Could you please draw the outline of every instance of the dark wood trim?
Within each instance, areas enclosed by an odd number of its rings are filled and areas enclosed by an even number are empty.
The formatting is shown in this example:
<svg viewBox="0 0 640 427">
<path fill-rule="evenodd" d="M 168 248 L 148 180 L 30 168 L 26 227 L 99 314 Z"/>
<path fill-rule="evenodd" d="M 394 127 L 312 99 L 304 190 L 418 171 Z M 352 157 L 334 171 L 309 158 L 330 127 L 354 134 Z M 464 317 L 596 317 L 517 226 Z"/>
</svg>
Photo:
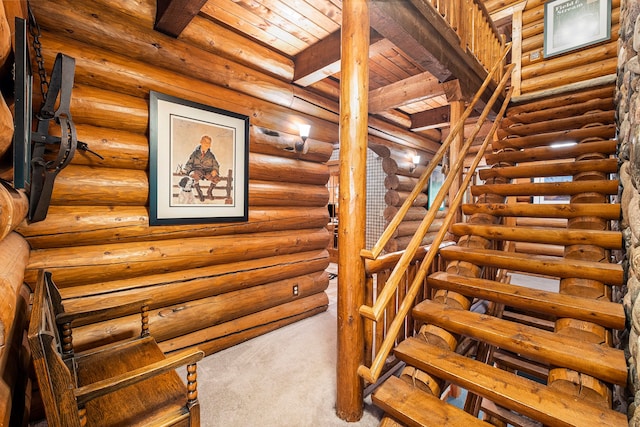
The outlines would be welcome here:
<svg viewBox="0 0 640 427">
<path fill-rule="evenodd" d="M 293 82 L 301 86 L 306 87 L 340 71 L 341 51 L 341 32 L 338 30 L 322 40 L 297 54 L 294 60 L 294 73 Z M 371 30 L 370 37 L 370 42 L 372 45 L 383 40 L 383 37 L 375 31 Z"/>
<path fill-rule="evenodd" d="M 177 38 L 185 28 L 199 12 L 207 0 L 157 0 L 156 17 L 154 25 L 154 29 L 163 33 Z"/>
</svg>

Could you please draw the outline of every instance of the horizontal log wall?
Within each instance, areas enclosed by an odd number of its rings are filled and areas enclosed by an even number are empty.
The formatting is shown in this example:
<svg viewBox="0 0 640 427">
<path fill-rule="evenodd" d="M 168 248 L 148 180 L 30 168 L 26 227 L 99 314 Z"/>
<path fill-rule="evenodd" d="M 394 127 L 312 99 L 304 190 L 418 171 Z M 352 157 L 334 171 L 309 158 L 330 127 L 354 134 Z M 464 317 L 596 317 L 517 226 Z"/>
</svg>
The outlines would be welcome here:
<svg viewBox="0 0 640 427">
<path fill-rule="evenodd" d="M 74 2 L 56 0 L 31 4 L 41 28 L 43 53 L 48 70 L 59 51 L 77 59 L 71 109 L 79 139 L 103 156 L 104 160 L 80 151 L 57 178 L 48 215 L 45 221 L 29 224 L 25 221 L 16 229 L 32 247 L 24 279 L 32 285 L 40 268 L 51 270 L 69 311 L 87 309 L 151 298 L 150 330 L 166 352 L 196 345 L 210 353 L 327 309 L 326 297 L 329 234 L 326 229 L 329 173 L 326 163 L 338 138 L 337 105 L 295 88 L 290 83 L 292 63 L 267 49 L 233 37 L 230 32 L 196 18 L 177 41 L 153 30 L 155 1 L 123 1 L 115 5 L 105 1 Z M 151 90 L 250 116 L 249 193 L 249 221 L 149 227 L 149 94 Z M 130 336 L 140 326 L 134 316 L 74 326 L 74 344 L 80 349 Z M 304 154 L 291 149 L 297 141 L 297 122 L 311 123 L 312 132 Z M 237 48 L 224 47 L 225 52 L 209 51 L 211 36 L 233 41 Z M 425 140 L 411 137 L 418 144 Z"/>
<path fill-rule="evenodd" d="M 26 339 L 26 316 L 29 303 L 30 290 L 23 283 L 23 277 L 29 254 L 29 247 L 25 240 L 16 233 L 11 233 L 0 241 L 0 286 L 0 343 L 0 426 L 14 425 L 10 421 L 12 410 L 17 411 L 17 416 L 21 416 L 21 407 L 28 392 L 26 388 L 27 380 L 25 361 L 28 360 L 27 349 L 22 347 Z"/>
<path fill-rule="evenodd" d="M 386 175 L 384 184 L 386 189 L 384 200 L 387 206 L 382 214 L 387 224 L 392 220 L 417 183 L 421 175 L 426 169 L 426 165 L 431 160 L 431 156 L 425 157 L 425 153 L 419 153 L 421 160 L 420 164 L 414 165 L 411 160 L 409 153 L 391 150 L 376 150 L 382 158 L 382 168 Z M 428 183 L 418 195 L 396 231 L 383 249 L 389 253 L 405 250 L 417 230 L 420 223 L 426 214 L 428 202 Z M 436 221 L 420 244 L 425 245 L 432 243 L 438 228 L 438 221 Z"/>
<path fill-rule="evenodd" d="M 544 0 L 528 0 L 522 15 L 522 22 L 515 25 L 521 25 L 522 42 L 521 47 L 520 95 L 526 95 L 538 92 L 547 92 L 559 89 L 566 85 L 583 83 L 587 81 L 616 73 L 620 9 L 620 0 L 612 0 L 611 29 L 611 38 L 607 41 L 601 42 L 572 52 L 545 58 L 543 54 L 544 30 Z"/>
</svg>

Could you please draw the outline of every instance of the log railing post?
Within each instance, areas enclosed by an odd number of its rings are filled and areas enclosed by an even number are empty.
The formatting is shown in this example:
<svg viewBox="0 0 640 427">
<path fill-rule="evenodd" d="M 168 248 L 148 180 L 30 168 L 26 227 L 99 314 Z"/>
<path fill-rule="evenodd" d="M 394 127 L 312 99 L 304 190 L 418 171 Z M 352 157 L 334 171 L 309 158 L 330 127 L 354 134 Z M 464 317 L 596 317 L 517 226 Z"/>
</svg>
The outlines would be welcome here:
<svg viewBox="0 0 640 427">
<path fill-rule="evenodd" d="M 465 30 L 463 23 L 464 22 L 463 15 L 464 0 L 453 0 L 452 9 L 454 15 L 453 20 L 453 27 L 459 37 L 461 45 L 464 49 L 464 40 L 463 33 Z"/>
<path fill-rule="evenodd" d="M 454 139 L 449 149 L 449 164 L 452 165 L 456 163 L 461 154 L 460 151 L 465 141 L 464 128 L 463 126 L 461 131 Z M 465 109 L 465 105 L 464 101 L 460 100 L 458 101 L 452 101 L 450 104 L 450 123 L 454 126 L 463 116 Z M 462 169 L 456 173 L 456 175 L 449 190 L 449 196 L 448 200 L 451 202 L 460 189 L 460 186 L 462 182 L 463 172 Z M 459 222 L 461 219 L 461 212 L 459 211 L 455 213 L 454 212 L 453 223 Z M 449 170 L 448 173 L 454 173 L 453 171 Z"/>
<path fill-rule="evenodd" d="M 523 10 L 524 6 L 523 6 L 514 10 L 512 24 L 512 40 L 513 44 L 512 49 L 512 61 L 515 65 L 512 77 L 512 85 L 514 88 L 514 96 L 519 96 L 521 93 L 521 80 L 522 58 L 522 40 L 523 18 Z"/>
<path fill-rule="evenodd" d="M 359 307 L 365 302 L 365 280 L 364 261 L 360 256 L 360 250 L 365 247 L 366 177 L 366 163 L 368 112 L 368 59 L 370 26 L 369 21 L 369 2 L 360 0 L 344 0 L 342 12 L 341 54 L 340 135 L 340 187 L 339 191 L 340 219 L 338 231 L 339 250 L 338 263 L 338 291 L 337 314 L 338 329 L 337 348 L 337 392 L 336 413 L 339 418 L 352 422 L 360 420 L 363 412 L 363 382 L 357 372 L 358 367 L 364 362 L 364 322 L 359 313 Z"/>
</svg>

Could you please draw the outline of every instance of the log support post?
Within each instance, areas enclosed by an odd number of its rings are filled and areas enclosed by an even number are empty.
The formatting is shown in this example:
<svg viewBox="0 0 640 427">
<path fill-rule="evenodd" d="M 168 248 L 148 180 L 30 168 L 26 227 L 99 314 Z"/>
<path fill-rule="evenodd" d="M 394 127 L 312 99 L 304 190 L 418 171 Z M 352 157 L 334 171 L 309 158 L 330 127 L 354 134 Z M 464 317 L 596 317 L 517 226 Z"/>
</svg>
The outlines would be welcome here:
<svg viewBox="0 0 640 427">
<path fill-rule="evenodd" d="M 523 18 L 523 11 L 525 2 L 522 2 L 522 6 L 515 8 L 512 19 L 512 63 L 516 64 L 513 70 L 511 79 L 514 90 L 513 96 L 517 96 L 521 95 L 521 78 L 522 56 L 522 40 Z"/>
<path fill-rule="evenodd" d="M 359 255 L 365 244 L 366 162 L 368 115 L 368 58 L 370 26 L 369 21 L 369 1 L 355 0 L 343 0 L 341 47 L 341 74 L 342 78 L 340 100 L 340 186 L 339 193 L 340 219 L 338 231 L 339 253 L 338 259 L 337 350 L 337 393 L 336 412 L 338 417 L 349 422 L 359 421 L 363 413 L 363 381 L 357 374 L 358 367 L 364 363 L 364 322 L 358 310 L 365 301 L 365 278 L 364 261 Z"/>
<path fill-rule="evenodd" d="M 464 143 L 464 129 L 460 133 L 452 142 L 449 149 L 449 165 L 455 165 L 460 155 L 460 151 Z M 465 102 L 460 100 L 455 100 L 450 103 L 450 112 L 451 130 L 463 115 L 465 108 Z M 453 200 L 460 189 L 463 173 L 462 168 L 458 173 L 458 175 L 452 183 L 449 191 L 448 198 L 449 202 Z M 453 218 L 452 224 L 460 222 L 462 217 L 460 209 L 458 209 Z M 449 173 L 453 173 L 449 168 Z"/>
</svg>

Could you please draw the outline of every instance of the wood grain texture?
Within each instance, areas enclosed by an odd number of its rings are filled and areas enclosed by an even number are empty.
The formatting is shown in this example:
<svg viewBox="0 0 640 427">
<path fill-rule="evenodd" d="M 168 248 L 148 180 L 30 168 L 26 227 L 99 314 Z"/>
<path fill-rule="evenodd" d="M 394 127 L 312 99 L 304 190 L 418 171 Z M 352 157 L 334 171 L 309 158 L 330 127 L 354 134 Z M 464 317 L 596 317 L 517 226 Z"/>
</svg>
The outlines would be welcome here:
<svg viewBox="0 0 640 427">
<path fill-rule="evenodd" d="M 442 327 L 450 332 L 472 337 L 515 352 L 552 365 L 572 369 L 612 383 L 623 384 L 627 381 L 626 363 L 623 352 L 600 344 L 586 343 L 578 337 L 562 335 L 488 316 L 442 305 L 426 300 L 416 306 L 413 313 L 415 318 L 422 322 L 427 322 Z M 574 354 L 580 354 L 581 358 L 576 358 Z"/>
<path fill-rule="evenodd" d="M 551 426 L 574 426 L 591 427 L 595 419 L 603 426 L 619 427 L 626 424 L 626 416 L 616 411 L 598 408 L 578 399 L 573 400 L 568 406 L 565 394 L 556 392 L 549 388 L 524 378 L 439 348 L 435 346 L 410 338 L 399 345 L 396 354 L 412 365 L 458 384 L 495 402 Z"/>
<path fill-rule="evenodd" d="M 429 393 L 420 390 L 409 383 L 394 377 L 392 377 L 376 390 L 372 396 L 374 403 L 407 426 L 435 426 L 454 425 L 477 426 L 488 426 L 490 425 L 452 405 L 445 402 Z"/>
<path fill-rule="evenodd" d="M 470 297 L 475 297 L 496 302 L 525 310 L 529 310 L 551 316 L 574 318 L 589 321 L 609 328 L 624 329 L 625 315 L 621 305 L 607 301 L 600 301 L 566 295 L 477 278 L 471 278 L 440 272 L 428 276 L 428 283 L 435 288 L 444 289 L 461 293 Z"/>
<path fill-rule="evenodd" d="M 495 267 L 556 277 L 581 277 L 615 285 L 621 284 L 623 277 L 622 266 L 615 264 L 603 263 L 542 256 L 533 256 L 525 254 L 506 254 L 501 251 L 462 248 L 458 247 L 447 247 L 440 250 L 441 255 L 449 260 L 461 260 L 480 265 L 486 265 Z"/>
</svg>

